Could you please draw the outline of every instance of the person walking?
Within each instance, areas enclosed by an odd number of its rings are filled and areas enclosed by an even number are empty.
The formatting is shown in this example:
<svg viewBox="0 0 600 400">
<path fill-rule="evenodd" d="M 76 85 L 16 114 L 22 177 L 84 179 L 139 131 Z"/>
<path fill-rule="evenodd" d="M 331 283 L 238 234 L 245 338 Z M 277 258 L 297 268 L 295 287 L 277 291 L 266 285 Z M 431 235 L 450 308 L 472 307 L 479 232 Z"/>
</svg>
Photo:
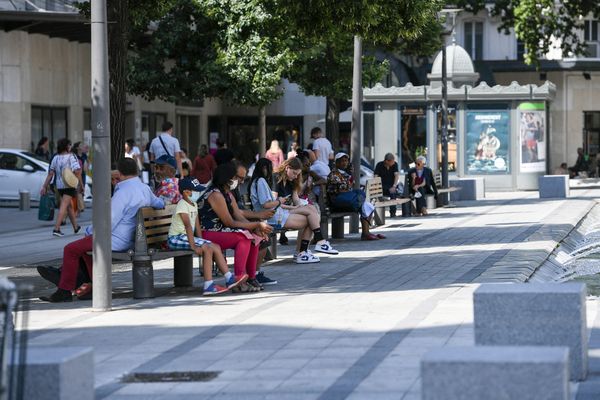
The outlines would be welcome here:
<svg viewBox="0 0 600 400">
<path fill-rule="evenodd" d="M 311 136 L 314 140 L 312 150 L 315 154 L 318 160 L 328 165 L 332 163 L 334 159 L 334 153 L 332 145 L 330 141 L 325 137 L 323 137 L 323 133 L 319 127 L 314 127 L 311 131 Z"/>
<path fill-rule="evenodd" d="M 149 151 L 150 155 L 150 161 L 152 162 L 165 154 L 172 157 L 176 160 L 178 174 L 181 175 L 183 171 L 182 164 L 182 157 L 180 145 L 178 139 L 173 136 L 173 124 L 167 120 L 162 126 L 162 133 L 152 140 Z"/>
<path fill-rule="evenodd" d="M 217 165 L 213 156 L 209 154 L 207 144 L 202 144 L 199 149 L 199 152 L 194 161 L 191 175 L 197 179 L 202 184 L 207 184 L 212 178 L 215 168 L 216 170 Z"/>
<path fill-rule="evenodd" d="M 71 151 L 71 143 L 69 139 L 63 138 L 58 141 L 57 146 L 57 155 L 52 159 L 47 176 L 40 191 L 40 195 L 46 195 L 49 183 L 55 178 L 55 184 L 61 198 L 59 211 L 52 234 L 58 237 L 64 236 L 64 234 L 60 229 L 61 224 L 66 214 L 68 215 L 76 235 L 82 228 L 78 225 L 75 211 L 72 205 L 72 199 L 76 197 L 78 192 L 83 191 L 82 169 L 76 156 Z"/>
<path fill-rule="evenodd" d="M 283 151 L 281 149 L 277 140 L 272 140 L 270 147 L 265 154 L 265 158 L 272 162 L 273 169 L 277 169 L 283 163 L 284 159 Z"/>
</svg>

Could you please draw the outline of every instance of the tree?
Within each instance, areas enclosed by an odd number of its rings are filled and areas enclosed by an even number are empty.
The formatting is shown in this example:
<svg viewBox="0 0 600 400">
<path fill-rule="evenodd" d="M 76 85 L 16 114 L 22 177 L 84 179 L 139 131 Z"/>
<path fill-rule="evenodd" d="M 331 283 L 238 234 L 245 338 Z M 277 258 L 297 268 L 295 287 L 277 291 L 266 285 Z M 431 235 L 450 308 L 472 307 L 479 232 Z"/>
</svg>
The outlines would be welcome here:
<svg viewBox="0 0 600 400">
<path fill-rule="evenodd" d="M 299 84 L 307 95 L 323 96 L 327 98 L 327 131 L 331 136 L 334 146 L 338 145 L 339 131 L 339 101 L 351 97 L 352 84 L 353 38 L 355 34 L 362 37 L 365 54 L 363 58 L 363 82 L 378 82 L 389 69 L 388 63 L 380 63 L 372 56 L 376 49 L 384 49 L 409 55 L 429 55 L 439 48 L 441 28 L 436 15 L 444 3 L 438 0 L 425 2 L 412 0 L 363 0 L 344 3 L 343 7 L 336 3 L 324 0 L 310 0 L 302 2 L 282 1 L 284 18 L 289 22 L 289 35 L 296 41 L 297 57 L 289 74 L 289 79 Z"/>
<path fill-rule="evenodd" d="M 117 161 L 124 154 L 125 132 L 126 99 L 128 91 L 128 54 L 133 38 L 141 36 L 147 31 L 150 22 L 160 18 L 175 0 L 107 0 L 108 38 L 108 42 L 110 97 L 110 106 L 111 157 L 113 162 Z M 84 1 L 75 3 L 83 15 L 90 19 L 90 1 Z"/>
<path fill-rule="evenodd" d="M 558 45 L 564 56 L 580 55 L 585 53 L 585 46 L 580 33 L 583 28 L 583 22 L 582 18 L 591 13 L 597 20 L 600 16 L 600 2 L 589 0 L 574 0 L 557 2 L 553 0 L 500 0 L 491 5 L 490 15 L 501 19 L 500 30 L 508 34 L 513 27 L 517 38 L 523 42 L 526 50 L 524 57 L 526 64 L 534 64 L 539 67 L 539 62 L 553 47 Z M 457 5 L 472 13 L 476 13 L 485 8 L 487 2 L 483 0 L 462 0 L 457 2 Z"/>
</svg>

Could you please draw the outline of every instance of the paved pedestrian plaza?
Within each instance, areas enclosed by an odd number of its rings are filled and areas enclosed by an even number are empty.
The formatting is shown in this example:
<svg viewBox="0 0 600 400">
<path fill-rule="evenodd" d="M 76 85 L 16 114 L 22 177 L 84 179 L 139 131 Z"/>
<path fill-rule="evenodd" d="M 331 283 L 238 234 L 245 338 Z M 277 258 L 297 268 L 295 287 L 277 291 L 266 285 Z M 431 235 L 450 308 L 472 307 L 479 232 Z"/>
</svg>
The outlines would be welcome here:
<svg viewBox="0 0 600 400">
<path fill-rule="evenodd" d="M 287 246 L 279 246 L 279 258 L 263 267 L 266 274 L 280 282 L 257 294 L 238 294 L 208 298 L 200 296 L 201 279 L 196 272 L 195 288 L 173 290 L 171 260 L 154 263 L 158 297 L 147 300 L 132 300 L 130 266 L 115 266 L 113 312 L 92 312 L 90 301 L 56 304 L 33 301 L 29 318 L 31 346 L 88 346 L 94 349 L 96 399 L 105 399 L 365 399 L 421 399 L 420 358 L 432 347 L 474 345 L 472 292 L 483 282 L 524 282 L 558 244 L 596 204 L 600 189 L 574 190 L 569 199 L 539 199 L 537 192 L 489 193 L 484 201 L 455 203 L 452 207 L 434 209 L 428 217 L 386 219 L 387 224 L 374 231 L 388 236 L 385 240 L 361 242 L 358 234 L 347 235 L 345 239 L 332 242 L 341 252 L 336 256 L 322 255 L 320 264 L 296 265 L 291 260 L 295 239 Z M 0 233 L 0 248 L 3 252 L 2 271 L 18 281 L 34 283 L 36 297 L 52 290 L 28 264 L 41 262 L 35 249 L 46 249 L 47 259 L 57 264 L 63 245 L 70 240 L 51 238 L 50 231 L 31 226 L 16 236 L 4 227 Z M 590 329 L 590 375 L 585 382 L 572 384 L 573 399 L 600 399 L 600 318 L 597 298 L 587 297 L 588 325 Z M 173 372 L 177 371 L 214 371 L 217 376 L 205 382 L 123 383 L 122 376 L 138 372 Z M 35 259 L 27 263 L 27 253 L 35 254 Z M 38 241 L 22 243 L 25 236 Z"/>
</svg>

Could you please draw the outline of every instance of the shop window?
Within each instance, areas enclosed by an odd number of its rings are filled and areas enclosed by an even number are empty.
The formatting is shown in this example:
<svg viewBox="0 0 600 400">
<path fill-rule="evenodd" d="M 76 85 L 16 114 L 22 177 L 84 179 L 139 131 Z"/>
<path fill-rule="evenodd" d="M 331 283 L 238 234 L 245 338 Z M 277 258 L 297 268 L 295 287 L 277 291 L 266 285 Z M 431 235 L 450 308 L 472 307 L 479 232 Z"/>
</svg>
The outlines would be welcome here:
<svg viewBox="0 0 600 400">
<path fill-rule="evenodd" d="M 32 106 L 31 113 L 31 152 L 35 151 L 37 144 L 42 137 L 48 137 L 50 144 L 49 148 L 51 153 L 54 153 L 54 149 L 56 148 L 56 143 L 59 139 L 67 137 L 68 127 L 67 108 L 61 107 L 50 107 Z"/>
</svg>

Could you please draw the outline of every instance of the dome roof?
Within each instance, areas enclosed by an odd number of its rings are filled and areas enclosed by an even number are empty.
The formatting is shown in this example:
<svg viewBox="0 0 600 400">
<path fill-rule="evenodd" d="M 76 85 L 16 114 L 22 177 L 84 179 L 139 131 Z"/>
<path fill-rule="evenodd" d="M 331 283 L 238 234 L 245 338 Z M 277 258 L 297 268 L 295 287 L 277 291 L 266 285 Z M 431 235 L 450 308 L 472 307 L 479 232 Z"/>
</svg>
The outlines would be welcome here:
<svg viewBox="0 0 600 400">
<path fill-rule="evenodd" d="M 475 71 L 471 58 L 465 49 L 455 43 L 454 43 L 446 47 L 446 63 L 447 77 L 449 81 L 452 81 L 455 86 L 462 84 L 468 84 L 473 85 L 480 76 Z M 432 70 L 428 76 L 432 83 L 441 81 L 442 69 L 442 52 L 440 51 L 437 55 L 433 63 Z"/>
</svg>

